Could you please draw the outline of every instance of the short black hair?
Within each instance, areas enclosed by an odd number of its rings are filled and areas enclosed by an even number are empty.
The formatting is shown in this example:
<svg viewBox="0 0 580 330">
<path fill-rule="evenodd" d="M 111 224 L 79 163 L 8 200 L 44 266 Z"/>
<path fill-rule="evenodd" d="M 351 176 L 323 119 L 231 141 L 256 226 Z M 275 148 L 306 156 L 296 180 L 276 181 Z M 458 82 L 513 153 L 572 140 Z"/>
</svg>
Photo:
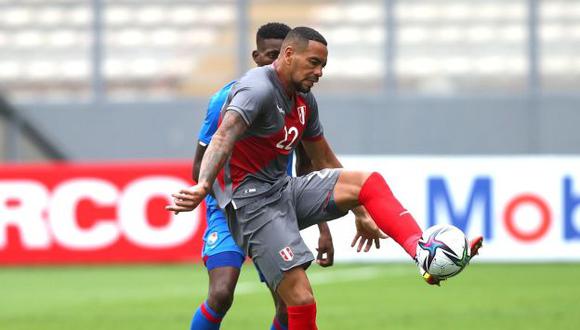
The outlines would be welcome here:
<svg viewBox="0 0 580 330">
<path fill-rule="evenodd" d="M 258 44 L 259 40 L 269 39 L 285 39 L 287 35 L 291 30 L 291 29 L 288 25 L 281 23 L 274 22 L 270 22 L 261 26 L 258 30 L 256 34 L 256 41 Z"/>
<path fill-rule="evenodd" d="M 328 45 L 326 39 L 317 31 L 309 27 L 296 27 L 290 31 L 286 37 L 284 44 L 295 43 L 301 46 L 301 48 L 305 48 L 310 40 L 322 43 L 326 46 Z"/>
</svg>

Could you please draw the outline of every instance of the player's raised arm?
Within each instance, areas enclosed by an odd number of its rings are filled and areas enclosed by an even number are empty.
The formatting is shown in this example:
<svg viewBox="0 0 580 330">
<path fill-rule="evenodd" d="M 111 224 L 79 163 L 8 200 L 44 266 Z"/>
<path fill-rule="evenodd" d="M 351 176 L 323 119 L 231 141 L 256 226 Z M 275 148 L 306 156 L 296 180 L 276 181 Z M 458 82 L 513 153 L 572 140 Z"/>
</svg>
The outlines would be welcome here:
<svg viewBox="0 0 580 330">
<path fill-rule="evenodd" d="M 172 195 L 174 199 L 174 204 L 166 207 L 166 210 L 177 212 L 184 212 L 191 211 L 197 207 L 209 193 L 212 185 L 233 149 L 235 141 L 246 131 L 247 125 L 238 112 L 228 110 L 225 114 L 221 124 L 216 132 L 203 156 L 199 173 L 198 183 L 190 188 L 183 189 L 178 193 Z"/>
</svg>

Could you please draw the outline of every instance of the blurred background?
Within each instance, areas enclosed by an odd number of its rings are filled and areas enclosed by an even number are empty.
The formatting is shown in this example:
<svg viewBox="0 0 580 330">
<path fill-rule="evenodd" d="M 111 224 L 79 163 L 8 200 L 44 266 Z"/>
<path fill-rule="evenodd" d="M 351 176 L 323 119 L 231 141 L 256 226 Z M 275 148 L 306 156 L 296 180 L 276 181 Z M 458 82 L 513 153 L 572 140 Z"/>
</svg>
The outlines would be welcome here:
<svg viewBox="0 0 580 330">
<path fill-rule="evenodd" d="M 387 240 L 381 249 L 362 256 L 349 247 L 354 231 L 353 221 L 331 222 L 338 266 L 323 270 L 313 266 L 309 271 L 319 302 L 319 327 L 330 329 L 420 329 L 433 324 L 448 329 L 574 329 L 580 320 L 570 309 L 577 305 L 580 287 L 575 283 L 580 271 L 580 0 L 323 0 L 317 1 L 215 0 L 0 0 L 0 329 L 185 329 L 195 308 L 205 299 L 207 278 L 200 261 L 201 237 L 206 225 L 204 210 L 175 216 L 162 211 L 169 194 L 190 184 L 191 161 L 210 95 L 254 66 L 251 57 L 257 29 L 268 21 L 315 28 L 328 39 L 329 59 L 322 79 L 314 89 L 326 137 L 347 168 L 380 171 L 423 228 L 438 223 L 452 223 L 471 236 L 482 235 L 487 239 L 478 261 L 439 290 L 425 287 L 399 247 Z M 273 315 L 270 298 L 250 266 L 244 267 L 235 303 L 223 326 L 227 329 L 266 329 Z M 302 232 L 311 249 L 316 248 L 317 230 Z"/>
<path fill-rule="evenodd" d="M 0 88 L 2 95 L 0 160 L 23 161 L 63 158 L 71 160 L 190 158 L 209 95 L 253 66 L 250 55 L 258 26 L 276 20 L 292 26 L 305 25 L 318 29 L 329 41 L 329 61 L 322 80 L 315 89 L 329 140 L 340 154 L 574 154 L 580 144 L 578 100 L 580 84 L 580 2 L 573 0 L 523 0 L 295 1 L 285 4 L 277 1 L 95 0 L 0 0 Z M 349 136 L 341 134 L 348 122 Z"/>
</svg>

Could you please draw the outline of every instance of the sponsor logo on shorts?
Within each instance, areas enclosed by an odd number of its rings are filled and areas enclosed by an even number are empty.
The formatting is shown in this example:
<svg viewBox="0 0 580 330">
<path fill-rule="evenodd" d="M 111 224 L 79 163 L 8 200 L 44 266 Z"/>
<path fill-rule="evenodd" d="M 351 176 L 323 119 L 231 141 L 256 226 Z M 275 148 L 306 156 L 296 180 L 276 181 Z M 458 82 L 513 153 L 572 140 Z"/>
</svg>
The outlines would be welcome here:
<svg viewBox="0 0 580 330">
<path fill-rule="evenodd" d="M 288 262 L 293 260 L 294 254 L 291 248 L 290 247 L 286 247 L 279 251 L 279 253 L 283 260 Z"/>
<path fill-rule="evenodd" d="M 217 242 L 218 238 L 218 233 L 216 232 L 212 232 L 209 236 L 207 241 L 209 245 L 213 245 Z"/>
</svg>

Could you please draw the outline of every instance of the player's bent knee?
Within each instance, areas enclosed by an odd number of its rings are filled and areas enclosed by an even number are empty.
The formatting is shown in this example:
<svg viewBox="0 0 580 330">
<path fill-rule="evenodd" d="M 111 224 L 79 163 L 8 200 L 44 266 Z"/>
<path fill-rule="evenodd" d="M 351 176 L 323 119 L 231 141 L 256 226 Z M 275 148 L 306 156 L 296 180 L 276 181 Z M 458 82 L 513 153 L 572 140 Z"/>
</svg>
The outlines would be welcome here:
<svg viewBox="0 0 580 330">
<path fill-rule="evenodd" d="M 349 170 L 343 170 L 340 172 L 339 179 L 339 183 L 350 185 L 358 186 L 358 187 L 362 186 L 371 174 L 376 173 L 376 172 L 357 171 Z"/>
<path fill-rule="evenodd" d="M 310 292 L 306 290 L 303 290 L 299 292 L 293 292 L 289 301 L 287 301 L 287 305 L 291 306 L 295 306 L 308 305 L 313 304 L 315 301 L 314 296 Z"/>
<path fill-rule="evenodd" d="M 234 297 L 234 289 L 227 285 L 217 285 L 212 287 L 209 294 L 208 300 L 210 303 L 210 305 L 215 307 L 219 313 L 225 313 L 229 309 L 233 303 Z"/>
<path fill-rule="evenodd" d="M 360 171 L 352 171 L 342 170 L 333 192 L 334 199 L 338 206 L 343 210 L 348 210 L 360 205 L 359 200 L 359 195 L 362 188 L 367 179 L 371 176 L 372 173 Z"/>
<path fill-rule="evenodd" d="M 314 298 L 313 294 L 309 291 L 305 289 L 301 290 L 297 288 L 295 289 L 284 292 L 283 297 L 285 305 L 283 309 L 286 310 L 286 306 L 291 306 L 306 305 L 314 303 Z M 279 310 L 282 310 L 281 306 Z M 277 310 L 278 312 L 278 307 Z"/>
<path fill-rule="evenodd" d="M 308 305 L 314 303 L 314 297 L 311 291 L 307 286 L 299 284 L 294 285 L 284 292 L 283 297 L 284 303 L 283 305 L 285 310 L 287 305 L 288 306 Z"/>
</svg>

